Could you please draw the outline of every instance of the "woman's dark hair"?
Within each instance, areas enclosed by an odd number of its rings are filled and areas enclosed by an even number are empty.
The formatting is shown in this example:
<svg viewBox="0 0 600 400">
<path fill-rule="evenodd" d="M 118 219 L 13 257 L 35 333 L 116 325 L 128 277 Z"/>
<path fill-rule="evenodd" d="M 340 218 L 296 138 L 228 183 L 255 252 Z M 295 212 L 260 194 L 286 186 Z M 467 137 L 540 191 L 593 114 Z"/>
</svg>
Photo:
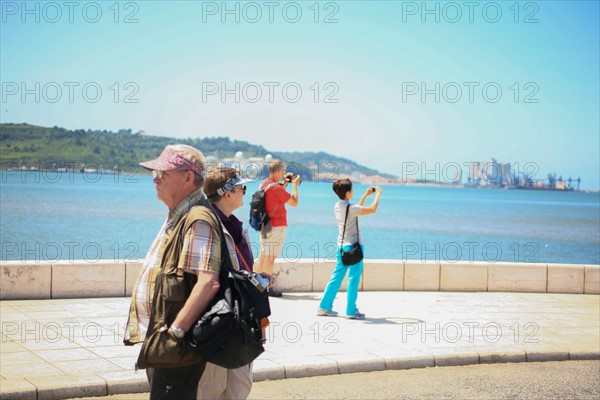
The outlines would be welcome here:
<svg viewBox="0 0 600 400">
<path fill-rule="evenodd" d="M 350 180 L 346 178 L 347 179 L 339 179 L 333 182 L 333 190 L 338 196 L 341 200 L 345 200 L 346 198 L 346 193 L 352 190 L 352 183 Z"/>
</svg>

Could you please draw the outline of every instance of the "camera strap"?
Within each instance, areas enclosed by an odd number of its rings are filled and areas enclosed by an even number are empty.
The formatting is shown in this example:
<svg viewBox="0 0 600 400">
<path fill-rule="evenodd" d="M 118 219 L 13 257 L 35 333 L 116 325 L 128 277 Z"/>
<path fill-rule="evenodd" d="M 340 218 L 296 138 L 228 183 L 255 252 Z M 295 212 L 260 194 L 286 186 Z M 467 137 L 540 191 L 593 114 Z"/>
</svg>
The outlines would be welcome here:
<svg viewBox="0 0 600 400">
<path fill-rule="evenodd" d="M 243 255 L 237 245 L 234 244 L 238 258 L 238 259 L 242 261 L 243 267 L 246 271 L 251 272 L 253 272 L 252 271 L 248 265 Z"/>
</svg>

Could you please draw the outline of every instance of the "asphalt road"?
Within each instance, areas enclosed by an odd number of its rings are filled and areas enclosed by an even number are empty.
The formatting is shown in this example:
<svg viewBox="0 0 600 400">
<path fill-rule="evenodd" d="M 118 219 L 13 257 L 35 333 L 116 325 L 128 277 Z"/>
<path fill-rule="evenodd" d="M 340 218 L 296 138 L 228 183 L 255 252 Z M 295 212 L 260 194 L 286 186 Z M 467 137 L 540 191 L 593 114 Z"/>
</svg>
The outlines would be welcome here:
<svg viewBox="0 0 600 400">
<path fill-rule="evenodd" d="M 600 399 L 600 361 L 568 361 L 562 362 L 475 365 L 459 367 L 445 367 L 342 375 L 255 383 L 250 399 L 452 399 Z"/>
<path fill-rule="evenodd" d="M 455 367 L 446 367 L 350 374 L 259 382 L 254 385 L 249 399 L 461 399 L 562 399 L 600 399 L 600 361 L 563 361 L 556 362 L 478 365 Z M 99 400 L 133 400 L 148 399 L 148 394 L 136 394 L 93 398 Z"/>
</svg>

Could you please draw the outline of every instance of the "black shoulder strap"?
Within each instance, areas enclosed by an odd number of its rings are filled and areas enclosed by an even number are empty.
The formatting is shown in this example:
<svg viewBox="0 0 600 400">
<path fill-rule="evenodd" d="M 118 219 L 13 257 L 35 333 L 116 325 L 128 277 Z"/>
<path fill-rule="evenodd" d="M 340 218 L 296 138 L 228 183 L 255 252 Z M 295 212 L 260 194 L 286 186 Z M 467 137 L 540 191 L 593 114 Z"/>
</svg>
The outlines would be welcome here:
<svg viewBox="0 0 600 400">
<path fill-rule="evenodd" d="M 350 204 L 347 205 L 347 206 L 345 218 L 344 223 L 342 238 L 342 242 L 341 245 L 343 246 L 344 239 L 346 227 L 347 219 L 348 217 Z"/>
<path fill-rule="evenodd" d="M 212 212 L 212 217 L 216 220 L 219 232 L 221 251 L 221 262 L 219 274 L 219 279 L 220 285 L 224 288 L 226 283 L 229 272 L 234 270 L 231 261 L 229 252 L 227 249 L 227 244 L 222 225 L 221 221 L 213 207 L 213 205 L 209 203 L 209 207 Z"/>
<path fill-rule="evenodd" d="M 233 270 L 229 253 L 227 250 L 227 245 L 225 237 L 221 226 L 220 230 L 221 252 L 221 262 L 219 274 L 219 279 L 221 286 L 226 280 L 230 270 Z"/>
<path fill-rule="evenodd" d="M 346 225 L 348 217 L 350 205 L 350 202 L 347 206 L 345 219 L 344 224 L 343 232 L 342 237 L 342 247 L 343 245 L 346 227 Z M 359 238 L 358 219 L 358 217 L 356 222 L 357 226 L 357 237 L 359 243 Z"/>
</svg>

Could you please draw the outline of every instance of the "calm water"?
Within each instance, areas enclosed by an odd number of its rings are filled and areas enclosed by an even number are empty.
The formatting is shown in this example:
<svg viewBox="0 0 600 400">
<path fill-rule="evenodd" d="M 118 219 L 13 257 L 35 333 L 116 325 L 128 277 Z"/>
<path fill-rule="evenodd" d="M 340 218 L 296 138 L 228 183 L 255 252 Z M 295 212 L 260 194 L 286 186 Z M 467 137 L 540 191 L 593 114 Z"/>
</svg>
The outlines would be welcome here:
<svg viewBox="0 0 600 400">
<path fill-rule="evenodd" d="M 428 187 L 391 187 L 385 187 L 377 214 L 360 219 L 367 258 L 450 261 L 461 260 L 600 264 L 600 193 L 590 193 L 440 188 Z M 46 173 L 3 171 L 1 175 L 0 207 L 1 260 L 53 261 L 58 260 L 135 260 L 143 258 L 152 240 L 166 216 L 166 207 L 156 199 L 154 187 L 149 176 L 104 175 L 71 173 Z M 305 183 L 300 186 L 300 206 L 288 209 L 289 226 L 284 255 L 291 263 L 297 258 L 322 259 L 332 257 L 337 233 L 332 209 L 336 199 L 329 183 Z M 236 214 L 247 223 L 248 207 L 246 203 Z M 253 246 L 258 255 L 258 235 L 251 231 Z M 259 184 L 249 184 L 246 202 Z M 366 187 L 356 184 L 355 190 L 358 199 Z"/>
</svg>

